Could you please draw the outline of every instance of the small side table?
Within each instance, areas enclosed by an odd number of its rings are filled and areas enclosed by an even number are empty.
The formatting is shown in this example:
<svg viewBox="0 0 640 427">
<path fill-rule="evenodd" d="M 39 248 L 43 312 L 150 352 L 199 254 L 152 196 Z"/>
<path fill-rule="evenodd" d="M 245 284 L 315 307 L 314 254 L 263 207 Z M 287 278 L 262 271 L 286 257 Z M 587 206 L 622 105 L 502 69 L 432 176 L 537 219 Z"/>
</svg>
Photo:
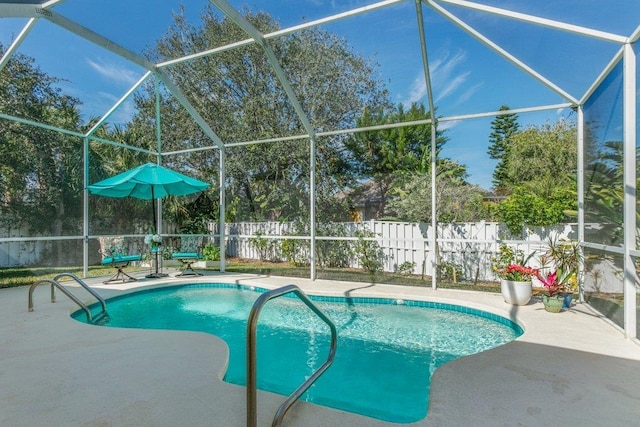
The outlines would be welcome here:
<svg viewBox="0 0 640 427">
<path fill-rule="evenodd" d="M 155 272 L 152 271 L 150 274 L 145 276 L 147 278 L 163 278 L 168 276 L 168 274 L 163 273 L 159 271 L 159 258 L 162 253 L 159 246 L 151 246 L 151 253 L 154 266 Z"/>
</svg>

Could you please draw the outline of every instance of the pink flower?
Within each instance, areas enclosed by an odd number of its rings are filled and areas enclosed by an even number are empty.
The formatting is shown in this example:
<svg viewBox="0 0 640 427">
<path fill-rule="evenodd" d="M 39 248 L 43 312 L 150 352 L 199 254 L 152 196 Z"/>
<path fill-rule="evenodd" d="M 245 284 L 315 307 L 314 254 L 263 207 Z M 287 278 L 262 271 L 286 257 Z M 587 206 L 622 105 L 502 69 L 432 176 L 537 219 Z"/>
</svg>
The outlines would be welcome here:
<svg viewBox="0 0 640 427">
<path fill-rule="evenodd" d="M 549 296 L 553 296 L 554 294 L 558 292 L 562 289 L 562 285 L 559 283 L 558 278 L 557 271 L 553 271 L 555 272 L 548 273 L 546 277 L 541 276 L 543 275 L 537 274 L 538 281 L 539 279 L 546 289 Z"/>
</svg>

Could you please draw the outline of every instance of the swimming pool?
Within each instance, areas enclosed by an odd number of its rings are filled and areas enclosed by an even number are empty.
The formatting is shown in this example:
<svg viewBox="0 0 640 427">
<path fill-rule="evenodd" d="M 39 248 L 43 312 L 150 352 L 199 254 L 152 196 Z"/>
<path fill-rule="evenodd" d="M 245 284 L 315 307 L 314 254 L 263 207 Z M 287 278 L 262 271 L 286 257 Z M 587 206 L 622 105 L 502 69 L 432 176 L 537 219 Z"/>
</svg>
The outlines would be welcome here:
<svg viewBox="0 0 640 427">
<path fill-rule="evenodd" d="M 439 303 L 372 298 L 311 297 L 319 308 L 333 320 L 338 330 L 338 348 L 333 365 L 303 396 L 303 400 L 397 423 L 415 422 L 426 417 L 431 376 L 437 367 L 451 360 L 498 346 L 514 339 L 523 332 L 518 325 L 502 317 L 468 308 Z M 264 289 L 224 284 L 198 284 L 173 286 L 136 292 L 107 300 L 109 319 L 104 326 L 136 328 L 185 330 L 208 332 L 225 340 L 230 352 L 229 365 L 224 380 L 234 384 L 245 385 L 245 362 L 246 323 L 252 304 Z M 330 339 L 329 329 L 299 299 L 285 297 L 270 301 L 262 310 L 257 330 L 257 381 L 260 389 L 288 395 L 327 359 Z M 78 311 L 72 317 L 85 322 L 84 312 Z"/>
</svg>

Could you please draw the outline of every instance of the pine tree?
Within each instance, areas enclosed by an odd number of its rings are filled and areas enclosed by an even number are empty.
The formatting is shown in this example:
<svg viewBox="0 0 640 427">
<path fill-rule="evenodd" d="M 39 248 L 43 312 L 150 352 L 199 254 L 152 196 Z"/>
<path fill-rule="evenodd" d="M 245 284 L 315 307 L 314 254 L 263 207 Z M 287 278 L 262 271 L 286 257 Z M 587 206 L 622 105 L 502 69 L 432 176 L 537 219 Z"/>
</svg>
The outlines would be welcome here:
<svg viewBox="0 0 640 427">
<path fill-rule="evenodd" d="M 502 195 L 508 192 L 512 186 L 508 179 L 505 162 L 509 148 L 510 143 L 510 139 L 519 129 L 518 118 L 517 114 L 505 114 L 497 116 L 491 123 L 491 127 L 492 131 L 489 137 L 490 144 L 488 151 L 490 158 L 495 159 L 499 161 L 494 170 L 492 182 L 496 194 Z M 502 105 L 499 110 L 504 111 L 510 110 L 507 105 Z"/>
</svg>

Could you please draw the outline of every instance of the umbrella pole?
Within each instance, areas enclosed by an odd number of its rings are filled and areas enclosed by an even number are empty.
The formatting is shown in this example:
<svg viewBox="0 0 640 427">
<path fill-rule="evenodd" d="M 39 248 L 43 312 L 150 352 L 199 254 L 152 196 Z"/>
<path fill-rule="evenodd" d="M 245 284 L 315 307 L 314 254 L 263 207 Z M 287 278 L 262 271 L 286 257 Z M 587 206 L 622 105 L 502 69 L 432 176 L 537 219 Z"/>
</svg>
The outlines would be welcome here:
<svg viewBox="0 0 640 427">
<path fill-rule="evenodd" d="M 153 225 L 154 229 L 152 234 L 154 234 L 159 231 L 159 230 L 156 217 L 157 216 L 155 199 L 154 194 L 154 190 L 153 186 L 151 186 L 151 190 L 152 208 Z"/>
<path fill-rule="evenodd" d="M 161 278 L 169 275 L 164 273 L 159 272 L 159 258 L 162 253 L 160 249 L 156 247 L 156 251 L 152 251 L 152 254 L 155 258 L 155 272 L 150 274 L 144 277 L 151 278 Z M 157 217 L 156 206 L 154 190 L 152 185 L 151 190 L 152 205 L 153 215 L 153 224 L 154 230 L 152 230 L 152 234 L 159 233 L 160 228 L 156 218 Z"/>
</svg>

